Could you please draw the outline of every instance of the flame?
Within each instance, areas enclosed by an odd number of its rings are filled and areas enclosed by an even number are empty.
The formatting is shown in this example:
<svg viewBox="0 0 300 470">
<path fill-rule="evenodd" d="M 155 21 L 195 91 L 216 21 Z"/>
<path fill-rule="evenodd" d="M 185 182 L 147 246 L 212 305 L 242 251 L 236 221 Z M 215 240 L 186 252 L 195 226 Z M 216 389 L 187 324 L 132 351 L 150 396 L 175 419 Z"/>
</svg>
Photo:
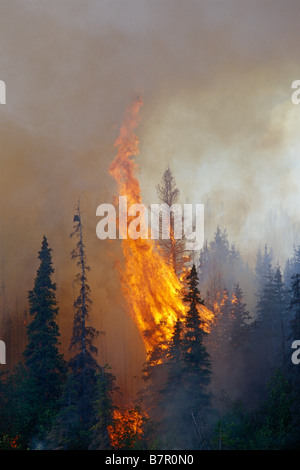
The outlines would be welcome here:
<svg viewBox="0 0 300 470">
<path fill-rule="evenodd" d="M 218 315 L 222 315 L 222 309 L 226 302 L 228 298 L 228 294 L 226 290 L 225 290 L 221 293 L 222 292 L 217 292 L 215 300 L 213 304 L 213 309 L 215 316 L 215 320 L 217 319 Z"/>
<path fill-rule="evenodd" d="M 238 300 L 235 294 L 233 292 L 232 297 L 231 301 L 232 303 L 233 304 L 237 304 L 238 302 Z"/>
<path fill-rule="evenodd" d="M 128 308 L 142 336 L 147 354 L 158 344 L 162 344 L 171 339 L 174 324 L 178 318 L 183 318 L 186 313 L 186 306 L 182 299 L 182 284 L 171 267 L 167 264 L 157 243 L 151 239 L 148 228 L 148 238 L 141 238 L 134 240 L 123 233 L 122 248 L 124 259 L 124 266 L 119 267 L 123 294 L 127 301 Z M 142 202 L 140 184 L 136 176 L 137 165 L 133 158 L 139 154 L 138 145 L 139 141 L 134 131 L 139 121 L 139 112 L 143 100 L 137 99 L 128 109 L 118 137 L 114 145 L 118 150 L 117 154 L 109 169 L 111 176 L 118 182 L 119 196 L 127 196 L 128 207 Z M 205 330 L 208 330 L 213 314 L 205 306 L 199 307 Z M 128 216 L 127 228 L 130 221 Z"/>
<path fill-rule="evenodd" d="M 14 449 L 17 449 L 19 444 L 18 442 L 19 436 L 14 437 L 16 438 L 11 439 L 10 443 L 10 447 Z"/>
<path fill-rule="evenodd" d="M 129 408 L 121 412 L 118 408 L 113 411 L 113 418 L 114 424 L 107 427 L 108 431 L 110 442 L 113 448 L 118 449 L 122 448 L 123 446 L 128 447 L 133 447 L 136 440 L 141 439 L 144 433 L 143 428 L 144 420 L 148 417 L 146 413 L 141 413 L 135 408 Z"/>
<path fill-rule="evenodd" d="M 217 315 L 222 315 L 222 309 L 227 301 L 229 300 L 233 306 L 238 303 L 238 300 L 235 293 L 232 293 L 231 297 L 230 299 L 228 293 L 225 289 L 221 294 L 221 292 L 217 292 L 215 302 L 214 300 L 213 306 L 213 310 L 215 314 L 215 320 L 217 317 Z"/>
</svg>

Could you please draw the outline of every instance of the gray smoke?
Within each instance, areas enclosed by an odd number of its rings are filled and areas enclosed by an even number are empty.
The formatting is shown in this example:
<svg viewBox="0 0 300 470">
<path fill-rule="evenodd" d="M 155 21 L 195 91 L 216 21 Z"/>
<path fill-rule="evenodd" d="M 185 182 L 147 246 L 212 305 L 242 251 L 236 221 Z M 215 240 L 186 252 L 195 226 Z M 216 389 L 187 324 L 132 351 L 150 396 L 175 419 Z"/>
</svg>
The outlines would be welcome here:
<svg viewBox="0 0 300 470">
<path fill-rule="evenodd" d="M 94 303 L 93 318 L 96 327 L 107 332 L 99 345 L 104 361 L 112 362 L 117 373 L 132 377 L 125 387 L 132 390 L 143 359 L 142 345 L 130 318 L 126 316 L 113 261 L 119 247 L 117 242 L 107 243 L 96 238 L 96 207 L 103 202 L 110 202 L 117 189 L 106 171 L 115 154 L 113 146 L 127 105 L 141 92 L 144 101 L 138 133 L 140 141 L 139 174 L 145 203 L 157 203 L 155 188 L 168 164 L 172 168 L 183 202 L 206 203 L 206 236 L 210 236 L 218 224 L 228 229 L 229 237 L 238 244 L 252 264 L 258 246 L 268 242 L 274 245 L 276 257 L 285 259 L 297 239 L 299 180 L 298 149 L 299 109 L 291 103 L 291 82 L 299 77 L 298 55 L 300 10 L 298 0 L 223 1 L 185 0 L 47 0 L 4 0 L 0 6 L 0 78 L 6 82 L 8 103 L 0 108 L 0 146 L 1 162 L 0 185 L 0 234 L 7 302 L 13 319 L 18 305 L 20 319 L 26 306 L 26 291 L 32 287 L 42 235 L 46 234 L 53 252 L 61 311 L 60 322 L 65 343 L 71 334 L 74 266 L 69 257 L 73 210 L 80 196 L 88 257 L 92 268 L 90 279 Z"/>
</svg>

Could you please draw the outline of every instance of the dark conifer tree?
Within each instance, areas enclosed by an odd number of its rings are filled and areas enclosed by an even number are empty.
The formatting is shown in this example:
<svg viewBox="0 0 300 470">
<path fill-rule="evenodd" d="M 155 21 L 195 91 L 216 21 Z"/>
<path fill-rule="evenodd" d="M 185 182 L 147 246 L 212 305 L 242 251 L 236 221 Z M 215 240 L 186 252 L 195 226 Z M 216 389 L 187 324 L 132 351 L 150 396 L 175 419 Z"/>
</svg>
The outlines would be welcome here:
<svg viewBox="0 0 300 470">
<path fill-rule="evenodd" d="M 91 380 L 93 383 L 95 373 L 98 369 L 98 364 L 94 356 L 97 354 L 97 349 L 94 345 L 94 340 L 99 333 L 96 329 L 89 324 L 89 319 L 90 307 L 92 302 L 90 296 L 90 289 L 87 279 L 87 274 L 90 270 L 87 261 L 85 246 L 83 242 L 83 229 L 79 205 L 73 218 L 74 226 L 74 230 L 70 237 L 77 236 L 77 242 L 75 247 L 71 253 L 71 257 L 76 263 L 79 270 L 75 278 L 75 282 L 78 287 L 79 293 L 74 303 L 74 309 L 75 311 L 73 325 L 73 332 L 70 347 L 70 351 L 75 353 L 69 362 L 73 375 L 77 377 L 79 382 L 82 393 L 86 392 Z M 84 419 L 85 410 L 83 405 L 82 414 L 82 419 Z"/>
<path fill-rule="evenodd" d="M 234 297 L 232 305 L 232 326 L 231 341 L 233 350 L 237 349 L 244 344 L 244 342 L 248 336 L 251 328 L 249 322 L 251 317 L 244 302 L 244 297 L 243 292 L 238 282 L 234 286 Z"/>
<path fill-rule="evenodd" d="M 198 270 L 202 288 L 204 288 L 206 293 L 206 305 L 212 310 L 213 310 L 215 302 L 220 302 L 224 288 L 232 289 L 234 281 L 236 280 L 236 273 L 242 269 L 242 262 L 238 251 L 233 243 L 230 249 L 226 228 L 223 232 L 218 225 L 213 239 L 208 245 L 206 242 L 200 253 L 200 257 Z"/>
<path fill-rule="evenodd" d="M 90 430 L 93 424 L 94 414 L 93 404 L 96 399 L 97 381 L 97 374 L 100 370 L 96 359 L 97 349 L 94 344 L 94 340 L 99 333 L 89 322 L 90 307 L 92 303 L 90 296 L 90 289 L 87 279 L 87 274 L 90 270 L 87 260 L 85 246 L 83 240 L 83 228 L 79 203 L 73 219 L 73 230 L 71 237 L 75 236 L 77 239 L 75 247 L 71 253 L 71 257 L 75 262 L 78 269 L 78 272 L 75 278 L 79 293 L 74 303 L 74 310 L 73 331 L 70 344 L 70 351 L 73 355 L 69 362 L 71 388 L 73 396 L 71 401 L 75 407 L 77 418 L 77 423 L 81 444 L 76 444 L 87 448 L 90 435 Z"/>
<path fill-rule="evenodd" d="M 188 290 L 184 296 L 184 300 L 188 305 L 188 310 L 183 323 L 183 366 L 182 379 L 187 400 L 185 405 L 186 413 L 185 420 L 186 432 L 190 437 L 191 441 L 196 438 L 199 446 L 203 445 L 203 442 L 199 444 L 199 428 L 197 422 L 202 419 L 210 404 L 210 398 L 207 392 L 207 387 L 210 383 L 211 369 L 210 357 L 204 344 L 204 339 L 206 334 L 203 328 L 203 323 L 200 317 L 198 306 L 203 305 L 204 301 L 202 300 L 198 286 L 198 276 L 194 263 L 187 277 L 187 282 Z M 193 424 L 196 432 L 196 436 L 192 437 L 192 430 Z"/>
<path fill-rule="evenodd" d="M 265 269 L 264 283 L 260 288 L 260 293 L 257 305 L 257 312 L 258 316 L 257 321 L 257 331 L 261 341 L 265 346 L 265 359 L 269 364 L 270 367 L 277 366 L 282 363 L 284 355 L 284 345 L 285 341 L 284 324 L 285 298 L 284 286 L 281 272 L 278 266 L 274 272 L 271 264 L 267 267 L 269 268 Z"/>
<path fill-rule="evenodd" d="M 294 438 L 297 438 L 297 449 L 300 445 L 300 410 L 299 406 L 300 398 L 300 365 L 292 363 L 292 353 L 295 351 L 290 347 L 295 340 L 300 340 L 300 273 L 294 273 L 291 278 L 291 289 L 290 293 L 291 297 L 289 308 L 290 312 L 290 333 L 287 344 L 287 351 L 289 351 L 286 357 L 287 373 L 292 389 L 292 397 L 293 401 L 292 408 L 292 424 Z"/>
<path fill-rule="evenodd" d="M 278 355 L 281 366 L 285 360 L 286 355 L 287 343 L 289 327 L 289 318 L 286 306 L 287 304 L 287 292 L 286 288 L 281 271 L 280 267 L 278 265 L 273 276 L 274 282 L 274 310 L 276 333 L 276 340 L 278 349 L 281 353 Z"/>
<path fill-rule="evenodd" d="M 201 249 L 197 268 L 199 280 L 200 283 L 203 284 L 206 282 L 207 276 L 207 272 L 210 255 L 207 239 L 204 243 L 203 248 Z"/>
<path fill-rule="evenodd" d="M 178 319 L 175 324 L 172 336 L 165 349 L 162 356 L 163 362 L 155 367 L 152 376 L 160 386 L 156 395 L 156 399 L 157 409 L 155 415 L 156 420 L 159 424 L 159 430 L 161 439 L 164 446 L 181 446 L 184 440 L 182 436 L 182 431 L 181 427 L 187 418 L 187 411 L 186 407 L 187 397 L 183 380 L 183 344 L 182 321 Z"/>
<path fill-rule="evenodd" d="M 167 355 L 165 347 L 166 345 L 164 341 L 162 344 L 157 344 L 147 355 L 147 359 L 142 370 L 142 377 L 144 381 L 144 388 L 141 394 L 146 410 L 151 410 L 151 416 L 156 421 L 160 421 L 162 405 L 166 391 L 167 372 L 166 363 L 166 359 Z"/>
<path fill-rule="evenodd" d="M 262 260 L 260 274 L 261 283 L 258 287 L 257 294 L 258 298 L 257 307 L 257 317 L 252 331 L 250 343 L 251 352 L 249 355 L 250 360 L 248 365 L 249 369 L 253 367 L 252 371 L 253 383 L 253 396 L 256 395 L 257 399 L 261 399 L 264 392 L 264 386 L 266 382 L 275 372 L 278 367 L 282 367 L 285 355 L 286 315 L 285 289 L 279 265 L 275 270 L 271 263 L 271 256 L 265 249 L 265 254 Z"/>
<path fill-rule="evenodd" d="M 187 277 L 187 291 L 184 296 L 184 300 L 188 305 L 186 317 L 182 320 L 178 319 L 174 326 L 173 334 L 169 342 L 154 350 L 149 359 L 144 370 L 146 372 L 145 377 L 149 384 L 144 394 L 153 411 L 152 416 L 159 426 L 160 437 L 164 445 L 170 445 L 181 448 L 196 448 L 203 447 L 203 435 L 201 438 L 199 425 L 210 404 L 210 397 L 206 390 L 210 380 L 210 359 L 203 342 L 206 334 L 203 330 L 203 325 L 199 313 L 198 307 L 203 304 L 198 287 L 198 278 L 196 269 L 194 264 Z"/>
<path fill-rule="evenodd" d="M 118 387 L 115 386 L 115 376 L 112 374 L 108 365 L 99 368 L 100 369 L 97 375 L 97 384 L 96 399 L 93 405 L 93 409 L 95 410 L 96 424 L 93 426 L 91 434 L 92 440 L 89 448 L 100 450 L 109 449 L 111 445 L 108 431 L 108 427 L 113 424 L 113 410 L 116 408 L 113 401 L 113 393 L 118 391 Z"/>
<path fill-rule="evenodd" d="M 34 287 L 28 294 L 29 306 L 29 312 L 32 318 L 27 329 L 27 333 L 28 341 L 24 352 L 25 364 L 27 375 L 27 381 L 24 385 L 27 391 L 27 396 L 26 401 L 30 400 L 31 412 L 32 421 L 36 423 L 32 428 L 36 428 L 39 424 L 47 426 L 57 409 L 58 400 L 61 394 L 62 385 L 66 369 L 63 357 L 59 351 L 59 338 L 60 334 L 56 319 L 58 312 L 57 302 L 55 297 L 56 285 L 52 280 L 52 275 L 54 271 L 52 264 L 51 252 L 46 237 L 44 236 L 39 254 L 40 265 L 37 272 Z"/>
<path fill-rule="evenodd" d="M 288 259 L 285 266 L 285 271 L 284 275 L 286 288 L 286 296 L 285 296 L 287 308 L 287 318 L 288 326 L 285 321 L 286 337 L 289 342 L 290 337 L 297 338 L 297 334 L 300 338 L 300 268 L 300 245 L 296 248 L 294 245 L 294 250 L 292 258 Z"/>
<path fill-rule="evenodd" d="M 297 273 L 292 275 L 291 280 L 291 296 L 290 309 L 292 310 L 291 331 L 291 337 L 295 339 L 300 339 L 300 274 Z"/>
<path fill-rule="evenodd" d="M 300 244 L 298 247 L 294 246 L 293 249 L 293 256 L 289 259 L 287 260 L 285 268 L 285 281 L 289 290 L 292 288 L 292 276 L 296 274 L 300 274 Z"/>
<path fill-rule="evenodd" d="M 169 392 L 172 396 L 172 389 L 178 389 L 182 382 L 182 352 L 183 348 L 182 329 L 182 321 L 179 319 L 177 319 L 174 328 L 173 334 L 167 350 L 168 379 L 168 384 Z"/>
<path fill-rule="evenodd" d="M 95 328 L 91 326 L 89 316 L 91 303 L 90 290 L 87 279 L 87 274 L 90 270 L 87 261 L 85 246 L 83 242 L 83 229 L 79 204 L 73 217 L 74 229 L 70 237 L 76 236 L 77 240 L 75 247 L 71 253 L 71 257 L 76 263 L 78 271 L 75 279 L 79 292 L 74 304 L 74 311 L 73 332 L 70 344 L 70 350 L 73 354 L 68 364 L 69 368 L 68 376 L 61 403 L 61 409 L 49 440 L 64 449 L 86 449 L 97 446 L 104 448 L 107 444 L 107 426 L 110 422 L 110 417 L 112 412 L 111 395 L 113 390 L 114 378 L 106 366 L 100 367 L 96 359 L 97 349 L 94 344 L 94 340 L 98 334 Z M 107 410 L 99 409 L 99 406 L 106 407 Z"/>
<path fill-rule="evenodd" d="M 209 384 L 210 366 L 209 356 L 203 344 L 203 339 L 206 334 L 203 328 L 203 324 L 197 307 L 204 304 L 204 302 L 201 298 L 198 286 L 198 276 L 194 263 L 187 277 L 188 290 L 184 297 L 184 301 L 188 303 L 189 307 L 187 314 L 184 321 L 184 335 L 183 339 L 184 357 L 184 362 L 186 366 L 186 372 L 192 376 L 196 376 L 201 379 L 200 382 L 203 386 Z"/>
<path fill-rule="evenodd" d="M 273 258 L 272 251 L 268 250 L 268 246 L 266 244 L 264 248 L 264 252 L 262 255 L 260 250 L 258 250 L 256 260 L 255 273 L 257 288 L 257 296 L 259 297 L 262 295 L 264 287 L 270 278 L 273 274 L 273 266 L 272 268 Z"/>
</svg>

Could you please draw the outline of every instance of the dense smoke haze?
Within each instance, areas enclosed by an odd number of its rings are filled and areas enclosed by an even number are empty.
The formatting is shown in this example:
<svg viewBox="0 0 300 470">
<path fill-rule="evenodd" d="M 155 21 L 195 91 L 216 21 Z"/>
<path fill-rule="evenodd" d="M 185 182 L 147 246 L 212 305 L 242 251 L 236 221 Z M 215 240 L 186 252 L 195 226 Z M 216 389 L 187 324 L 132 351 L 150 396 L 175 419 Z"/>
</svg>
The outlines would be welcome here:
<svg viewBox="0 0 300 470">
<path fill-rule="evenodd" d="M 27 303 L 27 292 L 32 286 L 38 264 L 37 256 L 44 233 L 52 249 L 60 312 L 59 320 L 65 350 L 71 334 L 74 266 L 70 258 L 73 210 L 80 198 L 88 260 L 91 267 L 89 278 L 93 300 L 92 319 L 94 326 L 105 333 L 98 340 L 100 360 L 111 364 L 127 394 L 135 391 L 135 381 L 144 359 L 142 342 L 130 317 L 126 314 L 114 264 L 121 247 L 117 241 L 100 241 L 96 236 L 96 209 L 99 204 L 112 201 L 118 189 L 107 171 L 116 153 L 114 145 L 127 106 L 140 94 L 143 101 L 137 133 L 140 143 L 140 154 L 137 158 L 138 173 L 145 204 L 157 203 L 156 187 L 166 167 L 170 165 L 181 193 L 181 202 L 205 203 L 205 236 L 210 238 L 218 225 L 227 229 L 231 241 L 236 243 L 252 268 L 257 250 L 266 243 L 273 247 L 275 260 L 281 263 L 290 255 L 300 221 L 298 202 L 300 194 L 299 136 L 300 108 L 291 101 L 293 81 L 300 78 L 298 51 L 300 10 L 298 0 L 222 1 L 184 0 L 53 0 L 3 0 L 0 5 L 0 78 L 6 82 L 7 104 L 0 107 L 0 236 L 1 282 L 5 281 L 4 302 L 13 323 L 22 322 Z M 15 346 L 14 360 L 20 359 L 22 343 Z"/>
</svg>

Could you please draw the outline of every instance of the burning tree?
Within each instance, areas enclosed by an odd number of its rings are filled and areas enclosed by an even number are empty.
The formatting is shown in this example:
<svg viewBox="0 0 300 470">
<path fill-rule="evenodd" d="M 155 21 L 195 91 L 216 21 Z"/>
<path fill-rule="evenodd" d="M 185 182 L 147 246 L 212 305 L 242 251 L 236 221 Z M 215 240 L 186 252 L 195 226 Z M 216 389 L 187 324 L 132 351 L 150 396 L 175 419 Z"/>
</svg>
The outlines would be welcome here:
<svg viewBox="0 0 300 470">
<path fill-rule="evenodd" d="M 142 444 L 142 440 L 144 436 L 144 427 L 148 418 L 145 412 L 142 412 L 138 407 L 128 408 L 122 411 L 116 408 L 113 413 L 113 423 L 108 427 L 110 442 L 114 449 L 130 449 L 137 448 Z"/>
<path fill-rule="evenodd" d="M 209 406 L 210 400 L 206 390 L 210 380 L 210 357 L 206 350 L 204 343 L 206 325 L 202 317 L 202 310 L 204 302 L 201 298 L 198 286 L 198 276 L 194 264 L 186 278 L 188 288 L 182 299 L 188 306 L 185 317 L 176 321 L 165 350 L 155 348 L 150 356 L 144 370 L 145 374 L 146 388 L 144 394 L 146 403 L 151 409 L 151 414 L 159 424 L 160 436 L 164 445 L 174 448 L 187 448 L 208 447 L 204 434 L 200 429 L 203 424 L 204 416 Z"/>
<path fill-rule="evenodd" d="M 175 239 L 174 233 L 175 219 L 173 211 L 170 211 L 170 217 L 169 236 L 165 239 L 162 232 L 160 235 L 160 244 L 165 254 L 166 261 L 173 269 L 177 276 L 180 276 L 184 268 L 188 258 L 185 254 L 185 242 L 183 238 Z M 161 203 L 166 204 L 169 208 L 178 203 L 180 192 L 176 185 L 175 179 L 169 167 L 168 167 L 163 174 L 161 183 L 156 186 L 158 197 Z"/>
<path fill-rule="evenodd" d="M 145 238 L 132 239 L 123 234 L 122 247 L 124 258 L 124 266 L 120 267 L 120 278 L 124 296 L 127 301 L 128 310 L 132 316 L 141 334 L 148 354 L 155 348 L 171 338 L 173 327 L 177 319 L 184 317 L 186 310 L 182 297 L 182 285 L 171 265 L 166 260 L 156 242 L 151 237 Z M 141 203 L 141 191 L 139 182 L 136 176 L 137 165 L 133 158 L 139 154 L 138 139 L 134 132 L 134 130 L 138 123 L 138 113 L 143 101 L 139 99 L 131 105 L 128 109 L 118 137 L 115 143 L 118 152 L 110 167 L 110 174 L 117 182 L 120 196 L 127 196 L 129 206 Z M 202 306 L 202 313 L 208 324 L 211 319 L 212 314 L 206 307 Z M 173 189 L 173 198 L 177 193 Z"/>
</svg>

